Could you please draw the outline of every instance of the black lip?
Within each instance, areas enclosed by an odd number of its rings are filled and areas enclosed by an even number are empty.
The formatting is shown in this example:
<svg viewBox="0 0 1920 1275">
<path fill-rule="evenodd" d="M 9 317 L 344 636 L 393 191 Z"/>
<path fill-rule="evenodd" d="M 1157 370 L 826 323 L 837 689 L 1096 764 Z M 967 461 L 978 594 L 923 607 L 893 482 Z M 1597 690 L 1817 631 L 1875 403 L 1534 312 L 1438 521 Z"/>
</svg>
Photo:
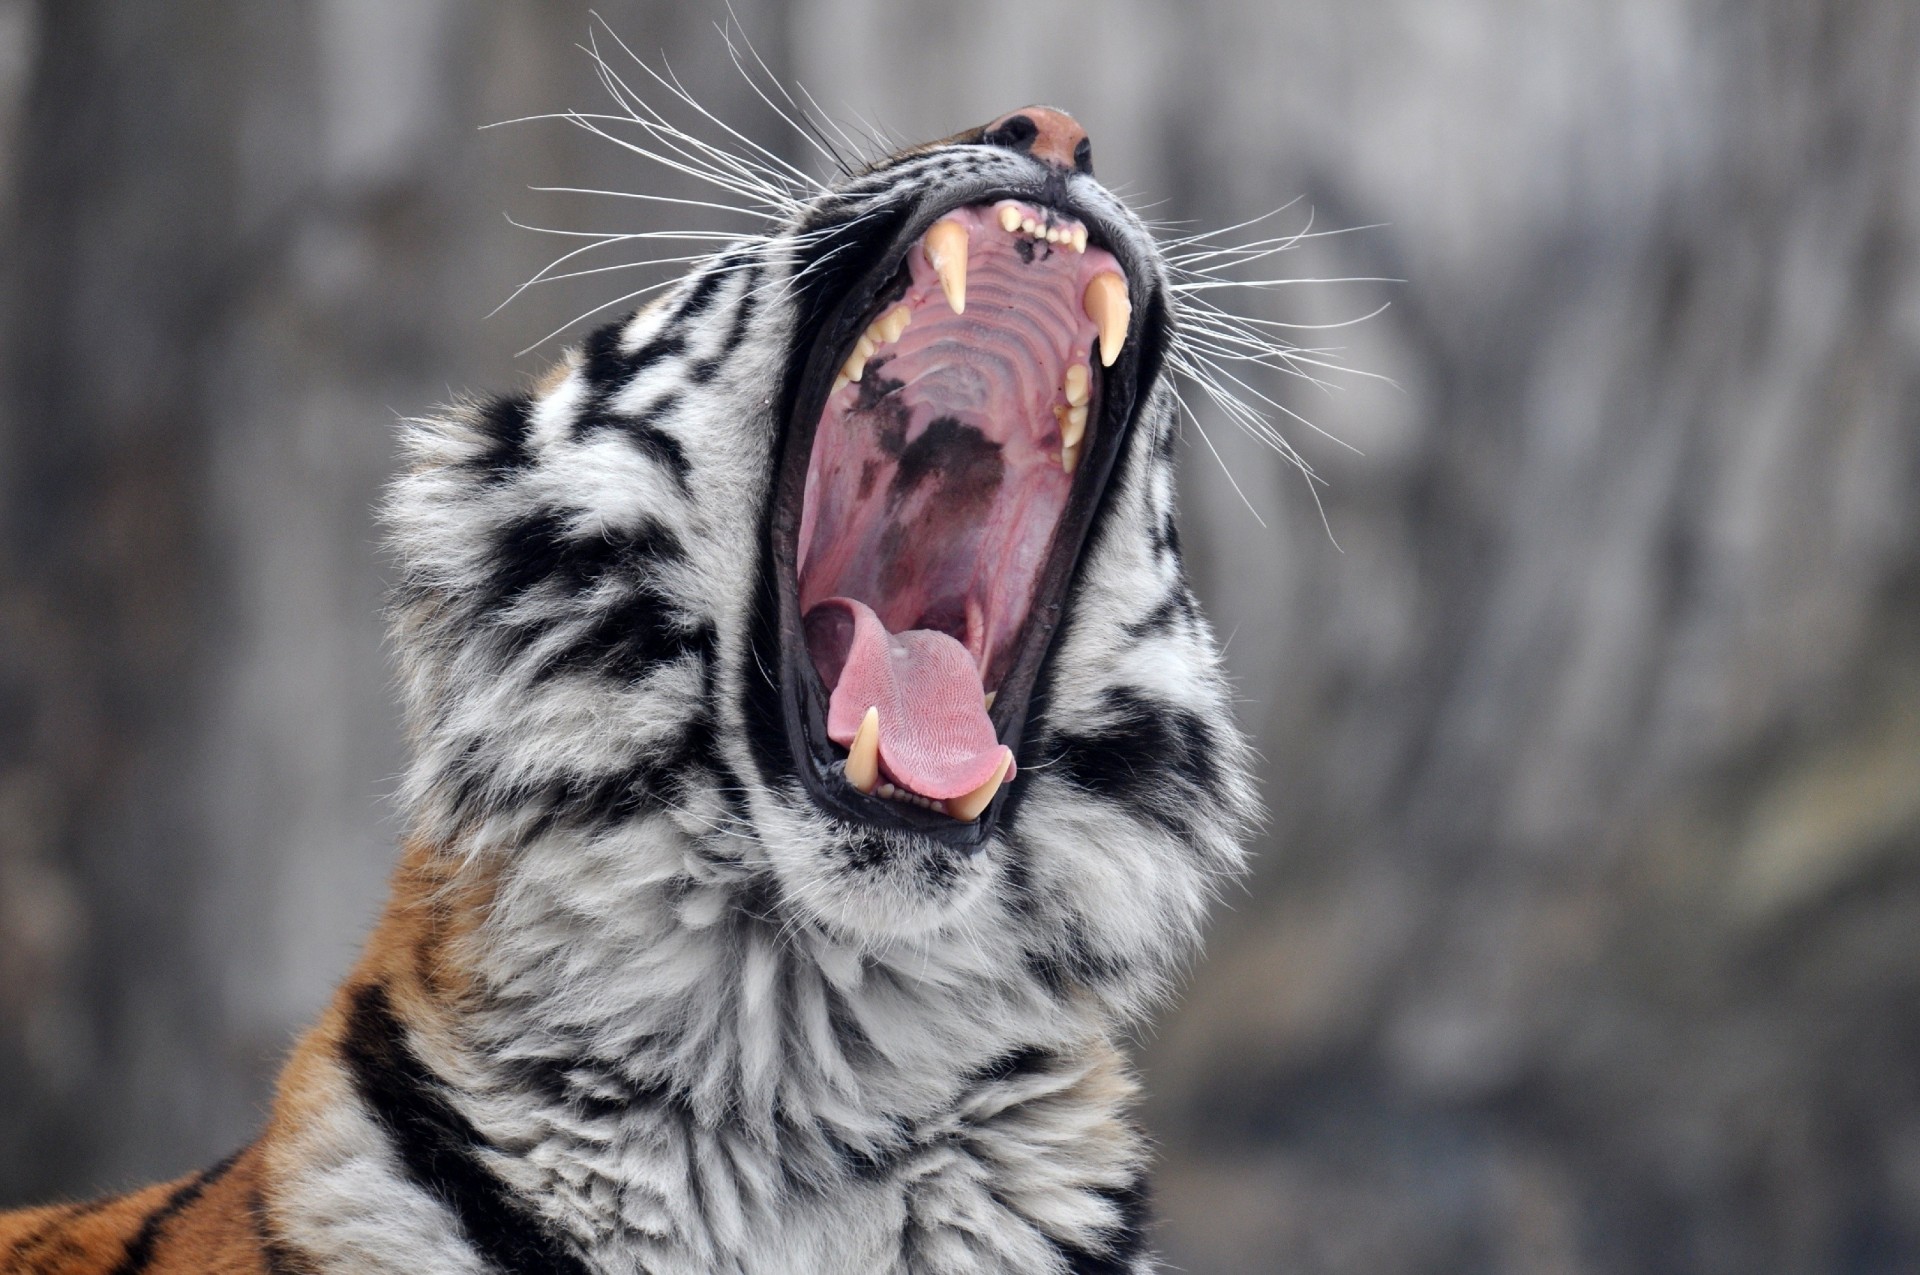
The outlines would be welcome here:
<svg viewBox="0 0 1920 1275">
<path fill-rule="evenodd" d="M 926 835 L 953 847 L 977 851 L 991 835 L 1018 781 L 1006 786 L 972 824 L 876 796 L 862 796 L 843 780 L 840 750 L 826 737 L 826 693 L 808 657 L 799 615 L 796 553 L 805 477 L 816 432 L 833 377 L 884 293 L 898 277 L 908 252 L 937 218 L 959 207 L 1016 199 L 1050 207 L 1088 225 L 1090 243 L 1112 252 L 1126 274 L 1134 303 L 1128 339 L 1114 365 L 1099 373 L 1098 423 L 1068 499 L 1054 547 L 1036 583 L 1032 608 L 990 716 L 999 738 L 1018 756 L 1029 709 L 1052 641 L 1065 615 L 1084 542 L 1104 501 L 1111 471 L 1160 362 L 1166 317 L 1155 274 L 1116 225 L 1067 197 L 1064 180 L 1052 176 L 1030 185 L 950 187 L 836 234 L 830 230 L 816 241 L 815 260 L 825 263 L 801 294 L 802 321 L 790 356 L 769 528 L 770 593 L 777 608 L 778 693 L 789 756 L 810 797 L 825 812 L 861 826 Z"/>
</svg>

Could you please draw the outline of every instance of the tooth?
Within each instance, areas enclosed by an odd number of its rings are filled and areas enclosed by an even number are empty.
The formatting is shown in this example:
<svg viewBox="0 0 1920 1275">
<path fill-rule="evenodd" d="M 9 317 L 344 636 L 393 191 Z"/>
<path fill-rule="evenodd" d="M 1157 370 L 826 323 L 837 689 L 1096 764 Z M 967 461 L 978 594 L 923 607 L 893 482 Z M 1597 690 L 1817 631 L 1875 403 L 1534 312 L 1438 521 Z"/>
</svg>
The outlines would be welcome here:
<svg viewBox="0 0 1920 1275">
<path fill-rule="evenodd" d="M 1057 244 L 1061 242 L 1065 232 L 1056 227 L 1048 227 L 1045 233 L 1045 237 L 1050 244 Z"/>
<path fill-rule="evenodd" d="M 1117 273 L 1109 271 L 1097 275 L 1088 283 L 1083 298 L 1084 313 L 1095 322 L 1098 329 L 1101 361 L 1104 367 L 1112 367 L 1121 349 L 1130 322 L 1130 307 L 1125 280 Z"/>
<path fill-rule="evenodd" d="M 842 373 L 837 374 L 830 390 L 830 397 L 838 392 L 852 381 L 843 371 Z"/>
<path fill-rule="evenodd" d="M 877 791 L 883 798 L 894 799 L 900 795 L 900 790 L 890 783 L 882 783 L 878 785 Z"/>
<path fill-rule="evenodd" d="M 867 360 L 866 356 L 858 352 L 857 347 L 855 352 L 848 357 L 841 370 L 839 376 L 851 382 L 859 382 L 862 378 Z"/>
<path fill-rule="evenodd" d="M 1069 405 L 1078 407 L 1087 404 L 1089 400 L 1089 368 L 1085 365 L 1076 363 L 1068 367 L 1064 376 L 1063 391 Z"/>
<path fill-rule="evenodd" d="M 1061 434 L 1063 449 L 1077 451 L 1085 432 L 1088 410 L 1084 404 L 1068 408 L 1061 423 Z M 1068 466 L 1068 472 L 1072 472 L 1072 467 Z"/>
<path fill-rule="evenodd" d="M 1011 750 L 1003 745 L 1000 764 L 988 780 L 972 792 L 960 797 L 948 799 L 945 803 L 945 810 L 950 817 L 963 822 L 973 822 L 984 811 L 1004 781 L 1012 760 Z"/>
<path fill-rule="evenodd" d="M 1011 233 L 1020 228 L 1022 219 L 1020 213 L 1014 205 L 1005 205 L 1000 208 L 999 219 L 1000 223 L 1006 232 Z"/>
<path fill-rule="evenodd" d="M 925 235 L 925 250 L 928 261 L 938 274 L 947 302 L 955 314 L 964 314 L 968 263 L 968 231 L 960 222 L 948 220 L 936 223 Z"/>
<path fill-rule="evenodd" d="M 897 341 L 909 325 L 911 318 L 911 308 L 903 303 L 896 306 L 881 318 L 876 326 L 880 328 L 884 341 L 889 343 Z"/>
<path fill-rule="evenodd" d="M 878 749 L 880 731 L 877 707 L 869 707 L 850 746 L 845 766 L 845 775 L 850 785 L 863 794 L 872 794 L 879 780 Z"/>
<path fill-rule="evenodd" d="M 1023 231 L 1030 236 L 1035 235 L 1038 231 L 1039 225 L 1035 218 L 1028 217 L 1022 219 L 1020 224 Z"/>
<path fill-rule="evenodd" d="M 1070 475 L 1074 473 L 1078 463 L 1079 447 L 1075 445 L 1063 445 L 1061 460 L 1063 470 L 1065 474 Z"/>
<path fill-rule="evenodd" d="M 986 692 L 984 699 L 984 705 L 986 710 L 990 712 L 997 698 L 997 691 Z"/>
<path fill-rule="evenodd" d="M 1076 225 L 1071 231 L 1071 243 L 1076 253 L 1084 253 L 1087 245 L 1088 233 L 1084 225 Z"/>
</svg>

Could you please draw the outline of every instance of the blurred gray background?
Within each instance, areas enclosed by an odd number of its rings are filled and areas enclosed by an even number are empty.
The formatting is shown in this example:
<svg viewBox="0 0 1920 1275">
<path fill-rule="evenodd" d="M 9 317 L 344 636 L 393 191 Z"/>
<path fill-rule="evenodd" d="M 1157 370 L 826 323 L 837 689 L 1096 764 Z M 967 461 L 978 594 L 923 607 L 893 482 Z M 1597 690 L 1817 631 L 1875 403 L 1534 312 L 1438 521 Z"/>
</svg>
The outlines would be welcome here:
<svg viewBox="0 0 1920 1275">
<path fill-rule="evenodd" d="M 1195 439 L 1186 465 L 1185 539 L 1263 751 L 1272 820 L 1249 890 L 1230 896 L 1188 993 L 1143 1038 L 1167 1257 L 1197 1272 L 1892 1273 L 1920 1268 L 1920 6 L 1778 0 L 1216 0 L 1188 5 L 734 0 L 761 53 L 840 116 L 922 140 L 1036 100 L 1067 106 L 1090 128 L 1101 173 L 1158 218 L 1204 228 L 1302 199 L 1279 224 L 1378 228 L 1311 241 L 1271 264 L 1275 276 L 1407 281 L 1286 287 L 1231 303 L 1259 317 L 1309 323 L 1385 314 L 1303 339 L 1397 383 L 1255 381 L 1359 454 L 1287 423 L 1320 473 L 1331 538 L 1298 474 L 1207 410 L 1200 417 L 1249 502 Z M 0 1205 L 121 1186 L 213 1160 L 256 1127 L 278 1058 L 348 964 L 379 902 L 397 828 L 389 798 L 401 761 L 378 616 L 386 572 L 370 514 L 392 461 L 391 424 L 458 391 L 522 384 L 556 351 L 515 352 L 654 273 L 626 271 L 536 290 L 487 315 L 561 246 L 502 217 L 585 230 L 744 226 L 723 214 L 530 191 L 537 184 L 701 194 L 564 124 L 477 125 L 603 101 L 585 56 L 586 4 L 347 0 L 292 4 L 0 0 L 0 1174 Z M 733 121 L 805 163 L 728 63 L 716 4 L 600 1 L 607 23 Z"/>
</svg>

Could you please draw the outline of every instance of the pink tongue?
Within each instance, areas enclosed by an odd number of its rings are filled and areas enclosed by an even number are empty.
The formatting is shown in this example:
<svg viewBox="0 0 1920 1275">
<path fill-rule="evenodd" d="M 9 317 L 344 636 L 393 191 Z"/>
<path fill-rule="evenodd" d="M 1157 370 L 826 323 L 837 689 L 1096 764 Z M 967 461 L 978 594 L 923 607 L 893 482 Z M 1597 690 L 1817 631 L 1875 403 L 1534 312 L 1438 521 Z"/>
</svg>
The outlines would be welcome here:
<svg viewBox="0 0 1920 1275">
<path fill-rule="evenodd" d="M 1002 750 L 986 712 L 981 677 L 971 655 L 961 643 L 939 630 L 913 630 L 891 635 L 871 609 L 857 600 L 839 597 L 818 605 L 844 608 L 853 620 L 851 640 L 829 703 L 828 734 L 838 744 L 849 747 L 869 706 L 878 708 L 880 727 L 879 755 L 883 769 L 893 781 L 923 796 L 940 799 L 962 796 L 982 786 L 1000 766 Z"/>
</svg>

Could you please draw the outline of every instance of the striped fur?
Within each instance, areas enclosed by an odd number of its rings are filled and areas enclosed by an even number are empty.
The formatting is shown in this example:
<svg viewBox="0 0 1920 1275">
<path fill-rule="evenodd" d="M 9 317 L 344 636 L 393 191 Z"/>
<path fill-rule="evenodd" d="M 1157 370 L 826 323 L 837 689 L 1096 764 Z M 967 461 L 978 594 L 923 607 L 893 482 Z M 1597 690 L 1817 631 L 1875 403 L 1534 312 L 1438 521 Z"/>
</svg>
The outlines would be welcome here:
<svg viewBox="0 0 1920 1275">
<path fill-rule="evenodd" d="M 537 392 L 466 404 L 410 426 L 388 516 L 402 576 L 393 618 L 416 757 L 405 789 L 412 830 L 387 911 L 356 969 L 286 1068 L 271 1122 L 256 1145 L 210 1173 L 111 1201 L 0 1217 L 0 1270 L 537 1273 L 1145 1272 L 1145 1147 L 1127 1115 L 1136 1087 L 1115 1044 L 1189 958 L 1209 895 L 1237 868 L 1253 801 L 1213 642 L 1183 579 L 1174 520 L 1174 391 L 1160 379 L 1145 387 L 1084 555 L 1022 746 L 1019 781 L 983 854 L 838 822 L 808 799 L 780 730 L 767 606 L 768 498 L 793 372 L 826 299 L 843 289 L 836 251 L 954 189 L 1034 183 L 1034 160 L 987 146 L 951 142 L 899 156 L 821 196 L 783 234 L 721 251 L 657 304 L 590 337 Z M 1128 230 L 1139 260 L 1160 269 L 1146 230 L 1087 175 L 1050 176 Z M 1134 280 L 1136 298 L 1165 296 L 1165 276 Z"/>
</svg>

